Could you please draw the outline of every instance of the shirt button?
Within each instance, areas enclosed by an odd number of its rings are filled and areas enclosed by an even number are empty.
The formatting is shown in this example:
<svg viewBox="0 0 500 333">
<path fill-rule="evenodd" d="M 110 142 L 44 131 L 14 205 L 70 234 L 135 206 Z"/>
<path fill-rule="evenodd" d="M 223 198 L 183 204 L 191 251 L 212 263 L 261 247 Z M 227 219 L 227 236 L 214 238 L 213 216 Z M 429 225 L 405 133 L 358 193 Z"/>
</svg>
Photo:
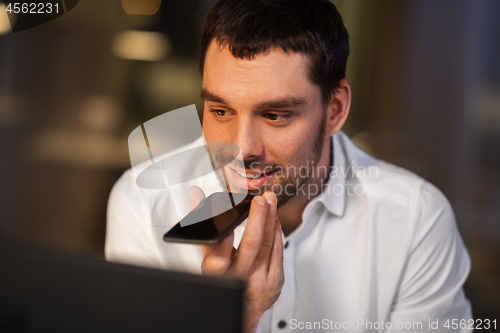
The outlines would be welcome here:
<svg viewBox="0 0 500 333">
<path fill-rule="evenodd" d="M 286 327 L 287 323 L 285 320 L 281 320 L 278 322 L 278 326 L 281 330 L 282 329 Z"/>
<path fill-rule="evenodd" d="M 288 241 L 286 242 L 284 248 L 285 246 L 285 250 L 288 246 L 289 242 Z"/>
</svg>

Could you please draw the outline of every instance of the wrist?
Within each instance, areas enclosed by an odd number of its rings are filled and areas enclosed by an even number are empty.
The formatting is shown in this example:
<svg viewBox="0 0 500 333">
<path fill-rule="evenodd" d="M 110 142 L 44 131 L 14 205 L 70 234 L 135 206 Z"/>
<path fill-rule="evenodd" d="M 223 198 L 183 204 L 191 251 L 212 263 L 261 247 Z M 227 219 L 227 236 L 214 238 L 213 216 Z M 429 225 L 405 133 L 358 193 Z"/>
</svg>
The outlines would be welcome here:
<svg viewBox="0 0 500 333">
<path fill-rule="evenodd" d="M 260 315 L 259 317 L 244 317 L 243 319 L 243 323 L 242 332 L 245 333 L 255 333 L 257 329 L 258 324 L 260 319 Z"/>
<path fill-rule="evenodd" d="M 245 333 L 255 333 L 257 329 L 260 319 L 264 313 L 266 311 L 254 306 L 250 306 L 253 304 L 247 300 L 244 312 L 243 319 L 243 328 L 242 332 Z"/>
</svg>

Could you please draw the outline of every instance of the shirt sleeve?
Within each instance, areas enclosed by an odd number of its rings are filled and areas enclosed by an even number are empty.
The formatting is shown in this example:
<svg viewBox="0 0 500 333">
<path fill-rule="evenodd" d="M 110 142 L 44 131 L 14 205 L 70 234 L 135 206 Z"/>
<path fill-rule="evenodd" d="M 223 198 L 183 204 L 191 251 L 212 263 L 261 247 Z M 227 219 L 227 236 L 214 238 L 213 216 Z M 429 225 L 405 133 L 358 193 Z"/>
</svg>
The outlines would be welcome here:
<svg viewBox="0 0 500 333">
<path fill-rule="evenodd" d="M 149 229 L 144 227 L 147 221 L 148 215 L 143 213 L 147 211 L 140 188 L 135 183 L 131 171 L 127 170 L 115 184 L 110 194 L 107 210 L 107 217 L 105 247 L 105 254 L 106 260 L 111 261 L 150 267 L 160 267 L 161 265 L 152 241 L 152 237 L 148 231 Z"/>
<path fill-rule="evenodd" d="M 473 332 L 467 328 L 472 321 L 471 306 L 464 294 L 462 287 L 470 271 L 470 259 L 457 228 L 452 208 L 445 196 L 432 184 L 425 181 L 422 187 L 413 222 L 410 226 L 410 235 L 408 245 L 408 255 L 399 290 L 393 305 L 390 319 L 393 329 L 388 332 L 420 332 L 424 331 L 441 332 Z M 407 323 L 422 322 L 422 327 L 418 328 Z M 401 328 L 401 324 L 414 327 L 409 329 Z M 434 326 L 437 321 L 438 329 Z M 444 324 L 450 325 L 447 329 Z"/>
</svg>

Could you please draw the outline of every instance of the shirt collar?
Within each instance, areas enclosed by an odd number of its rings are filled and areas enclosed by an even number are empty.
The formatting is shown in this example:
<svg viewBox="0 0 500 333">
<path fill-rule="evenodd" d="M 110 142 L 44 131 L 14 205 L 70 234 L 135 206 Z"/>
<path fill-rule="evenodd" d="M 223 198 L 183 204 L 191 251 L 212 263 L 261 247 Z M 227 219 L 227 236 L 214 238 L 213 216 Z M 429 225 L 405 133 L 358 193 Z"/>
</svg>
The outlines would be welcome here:
<svg viewBox="0 0 500 333">
<path fill-rule="evenodd" d="M 347 173 L 345 152 L 340 142 L 340 136 L 346 136 L 343 132 L 340 131 L 331 137 L 331 146 L 333 157 L 333 163 L 330 169 L 330 176 L 327 184 L 324 188 L 322 193 L 315 199 L 323 204 L 326 209 L 331 213 L 337 216 L 343 216 L 345 210 L 346 198 L 346 179 Z"/>
</svg>

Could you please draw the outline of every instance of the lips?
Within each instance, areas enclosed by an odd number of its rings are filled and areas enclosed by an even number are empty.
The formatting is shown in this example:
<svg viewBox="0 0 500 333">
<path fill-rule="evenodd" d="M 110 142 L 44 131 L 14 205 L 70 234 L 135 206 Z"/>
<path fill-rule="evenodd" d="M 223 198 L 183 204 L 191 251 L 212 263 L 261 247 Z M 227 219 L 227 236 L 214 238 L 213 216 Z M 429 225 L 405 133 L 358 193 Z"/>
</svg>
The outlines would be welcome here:
<svg viewBox="0 0 500 333">
<path fill-rule="evenodd" d="M 264 186 L 274 174 L 276 172 L 273 171 L 263 174 L 252 172 L 241 171 L 229 168 L 230 172 L 228 173 L 230 178 L 237 187 L 250 190 L 255 190 L 260 188 Z"/>
<path fill-rule="evenodd" d="M 240 172 L 242 171 L 235 170 L 233 169 L 236 173 L 242 177 L 249 179 L 256 179 L 262 176 L 262 174 L 257 174 L 247 173 L 246 171 Z"/>
</svg>

